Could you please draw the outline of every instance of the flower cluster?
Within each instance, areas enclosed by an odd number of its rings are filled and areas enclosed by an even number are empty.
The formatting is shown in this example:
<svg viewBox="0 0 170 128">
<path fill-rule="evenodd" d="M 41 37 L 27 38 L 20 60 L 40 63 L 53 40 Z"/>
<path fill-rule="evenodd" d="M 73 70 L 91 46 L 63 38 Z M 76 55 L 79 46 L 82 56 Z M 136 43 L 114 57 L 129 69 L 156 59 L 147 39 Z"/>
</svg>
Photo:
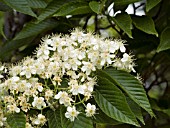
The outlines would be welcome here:
<svg viewBox="0 0 170 128">
<path fill-rule="evenodd" d="M 88 102 L 88 101 L 92 96 L 97 80 L 95 73 L 96 69 L 102 69 L 109 66 L 112 66 L 119 69 L 129 71 L 135 71 L 133 67 L 134 65 L 132 57 L 126 53 L 126 49 L 123 40 L 116 40 L 104 39 L 98 36 L 91 33 L 86 33 L 76 29 L 69 35 L 56 35 L 48 36 L 42 39 L 42 43 L 35 53 L 33 57 L 28 57 L 23 60 L 17 64 L 9 67 L 9 74 L 8 78 L 0 84 L 0 90 L 3 90 L 3 97 L 0 102 L 5 104 L 3 111 L 0 108 L 0 124 L 2 119 L 5 119 L 5 117 L 1 118 L 1 113 L 18 113 L 22 111 L 28 113 L 32 109 L 42 110 L 40 114 L 32 116 L 28 114 L 26 127 L 29 128 L 36 127 L 40 127 L 44 125 L 47 120 L 43 112 L 44 108 L 57 109 L 58 105 L 63 105 L 68 108 L 64 116 L 72 121 L 82 112 L 77 110 L 76 106 L 83 104 L 85 109 L 84 111 L 87 117 L 91 117 L 95 115 L 96 111 L 96 106 Z"/>
</svg>

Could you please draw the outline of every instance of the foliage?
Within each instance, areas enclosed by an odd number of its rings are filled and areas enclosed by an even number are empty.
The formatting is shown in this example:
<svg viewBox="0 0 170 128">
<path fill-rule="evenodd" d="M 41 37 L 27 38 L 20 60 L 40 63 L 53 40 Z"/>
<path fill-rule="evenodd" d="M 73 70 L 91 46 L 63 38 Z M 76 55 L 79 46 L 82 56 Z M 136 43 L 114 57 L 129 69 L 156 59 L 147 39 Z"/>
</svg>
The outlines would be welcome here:
<svg viewBox="0 0 170 128">
<path fill-rule="evenodd" d="M 111 127 L 115 125 L 114 127 L 131 127 L 131 124 L 138 126 L 150 128 L 155 127 L 169 127 L 170 125 L 169 121 L 170 117 L 169 111 L 170 107 L 169 96 L 169 88 L 170 74 L 169 76 L 170 54 L 169 23 L 170 17 L 169 13 L 170 9 L 170 5 L 169 0 L 0 0 L 0 36 L 1 40 L 0 45 L 0 58 L 2 62 L 16 62 L 33 53 L 35 49 L 40 43 L 40 38 L 50 33 L 64 34 L 69 33 L 73 28 L 78 27 L 83 29 L 86 31 L 91 31 L 107 38 L 121 38 L 126 40 L 127 48 L 127 52 L 132 52 L 135 56 L 136 65 L 135 69 L 140 75 L 144 86 L 132 75 L 136 74 L 132 72 L 130 76 L 129 73 L 111 68 L 97 71 L 98 83 L 107 87 L 108 88 L 96 87 L 94 94 L 94 100 L 91 101 L 92 104 L 96 101 L 99 113 L 93 120 L 97 125 L 92 124 L 95 127 Z M 52 127 L 68 127 L 61 124 L 52 124 L 49 121 L 48 125 Z M 54 123 L 62 117 L 57 110 L 56 114 L 59 118 L 55 119 L 49 116 Z M 133 12 L 129 13 L 126 10 L 130 4 Z M 157 118 L 150 118 L 154 115 L 150 107 L 149 101 Z M 142 110 L 133 111 L 135 106 L 140 106 Z M 121 102 L 126 106 L 121 114 L 122 109 Z M 78 119 L 84 120 L 83 112 Z M 137 14 L 142 11 L 146 14 L 142 16 Z M 78 121 L 74 123 L 74 127 L 78 127 Z M 145 120 L 145 126 L 136 120 L 140 120 L 143 124 Z M 102 116 L 109 120 L 102 120 Z M 92 121 L 89 119 L 84 119 L 88 122 Z M 122 97 L 114 95 L 116 93 Z M 48 111 L 47 115 L 53 111 Z M 73 128 L 73 124 L 69 126 Z M 114 100 L 113 97 L 117 97 Z"/>
</svg>

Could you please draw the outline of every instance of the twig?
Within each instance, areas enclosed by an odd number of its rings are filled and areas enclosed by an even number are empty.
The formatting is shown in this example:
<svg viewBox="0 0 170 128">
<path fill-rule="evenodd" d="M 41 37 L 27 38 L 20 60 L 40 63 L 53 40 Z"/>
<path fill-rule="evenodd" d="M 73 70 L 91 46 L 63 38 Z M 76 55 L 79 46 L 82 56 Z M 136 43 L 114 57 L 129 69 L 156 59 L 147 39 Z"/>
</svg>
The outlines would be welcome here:
<svg viewBox="0 0 170 128">
<path fill-rule="evenodd" d="M 85 23 L 83 27 L 83 29 L 84 31 L 87 27 L 88 22 L 91 17 L 91 15 L 89 15 L 88 17 L 87 15 L 87 19 L 86 17 Z"/>
</svg>

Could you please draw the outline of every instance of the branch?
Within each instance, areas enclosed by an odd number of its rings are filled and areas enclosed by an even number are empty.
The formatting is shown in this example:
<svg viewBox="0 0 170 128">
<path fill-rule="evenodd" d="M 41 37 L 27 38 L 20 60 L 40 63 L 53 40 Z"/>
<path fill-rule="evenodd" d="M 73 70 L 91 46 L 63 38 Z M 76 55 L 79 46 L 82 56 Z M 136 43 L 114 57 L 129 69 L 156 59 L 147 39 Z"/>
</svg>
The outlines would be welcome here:
<svg viewBox="0 0 170 128">
<path fill-rule="evenodd" d="M 83 27 L 83 30 L 87 29 L 87 25 L 89 20 L 91 17 L 91 15 L 87 16 L 87 17 L 85 21 L 85 23 Z"/>
</svg>

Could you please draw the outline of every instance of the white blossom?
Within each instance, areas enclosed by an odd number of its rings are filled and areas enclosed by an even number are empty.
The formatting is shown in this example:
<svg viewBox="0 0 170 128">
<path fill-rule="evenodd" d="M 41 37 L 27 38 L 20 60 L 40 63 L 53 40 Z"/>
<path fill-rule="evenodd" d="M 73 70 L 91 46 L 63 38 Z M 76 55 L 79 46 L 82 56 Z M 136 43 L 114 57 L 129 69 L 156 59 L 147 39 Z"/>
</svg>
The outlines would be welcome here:
<svg viewBox="0 0 170 128">
<path fill-rule="evenodd" d="M 34 124 L 38 125 L 43 124 L 45 124 L 46 120 L 45 116 L 41 114 L 38 114 L 38 118 L 35 119 L 33 123 Z"/>
<path fill-rule="evenodd" d="M 41 115 L 44 113 L 44 108 L 48 107 L 54 110 L 59 106 L 57 105 L 63 105 L 67 107 L 67 111 L 64 116 L 73 122 L 80 112 L 76 110 L 76 105 L 80 103 L 85 103 L 93 96 L 93 92 L 95 88 L 97 81 L 95 74 L 97 69 L 103 69 L 107 67 L 112 66 L 118 69 L 123 70 L 130 72 L 132 71 L 135 72 L 134 67 L 133 56 L 132 56 L 126 52 L 125 44 L 123 40 L 115 40 L 105 39 L 97 35 L 87 32 L 80 31 L 79 29 L 74 29 L 70 35 L 57 35 L 53 34 L 46 37 L 42 39 L 42 43 L 36 51 L 32 57 L 27 57 L 17 64 L 10 66 L 8 73 L 8 68 L 5 67 L 5 65 L 0 66 L 0 78 L 2 78 L 2 82 L 0 79 L 0 101 L 4 104 L 3 109 L 10 113 L 18 113 L 23 110 L 26 115 L 28 111 L 32 109 L 37 109 L 41 110 L 41 114 L 39 110 L 36 118 L 35 114 L 32 118 L 28 113 L 26 128 L 41 127 L 45 124 L 46 120 L 45 115 Z M 96 114 L 96 106 L 89 103 L 87 103 L 85 110 L 87 118 Z M 1 119 L 5 118 L 0 116 L 0 126 L 4 125 L 4 123 Z M 5 79 L 3 73 L 7 73 L 8 75 Z M 0 114 L 2 112 L 0 107 Z"/>
<path fill-rule="evenodd" d="M 38 108 L 39 109 L 43 109 L 41 108 L 46 107 L 46 103 L 44 102 L 44 98 L 42 97 L 34 97 L 34 101 L 32 102 L 32 106 Z"/>
<path fill-rule="evenodd" d="M 91 105 L 89 102 L 86 107 L 85 113 L 86 111 L 86 116 L 89 117 L 93 116 L 96 112 L 96 106 L 95 105 Z"/>
<path fill-rule="evenodd" d="M 59 99 L 59 103 L 62 104 L 64 104 L 66 106 L 70 106 L 71 105 L 71 101 L 73 101 L 69 96 L 67 92 L 63 91 L 61 91 L 56 95 L 54 97 L 55 99 Z"/>
<path fill-rule="evenodd" d="M 77 117 L 80 112 L 76 110 L 75 106 L 71 107 L 69 107 L 71 106 L 67 107 L 67 112 L 65 113 L 65 117 L 70 119 L 70 121 L 74 121 L 76 117 Z"/>
<path fill-rule="evenodd" d="M 14 112 L 19 113 L 20 111 L 20 110 L 17 106 L 16 104 L 10 104 L 12 105 L 8 105 L 7 107 L 9 111 L 10 112 Z"/>
</svg>

